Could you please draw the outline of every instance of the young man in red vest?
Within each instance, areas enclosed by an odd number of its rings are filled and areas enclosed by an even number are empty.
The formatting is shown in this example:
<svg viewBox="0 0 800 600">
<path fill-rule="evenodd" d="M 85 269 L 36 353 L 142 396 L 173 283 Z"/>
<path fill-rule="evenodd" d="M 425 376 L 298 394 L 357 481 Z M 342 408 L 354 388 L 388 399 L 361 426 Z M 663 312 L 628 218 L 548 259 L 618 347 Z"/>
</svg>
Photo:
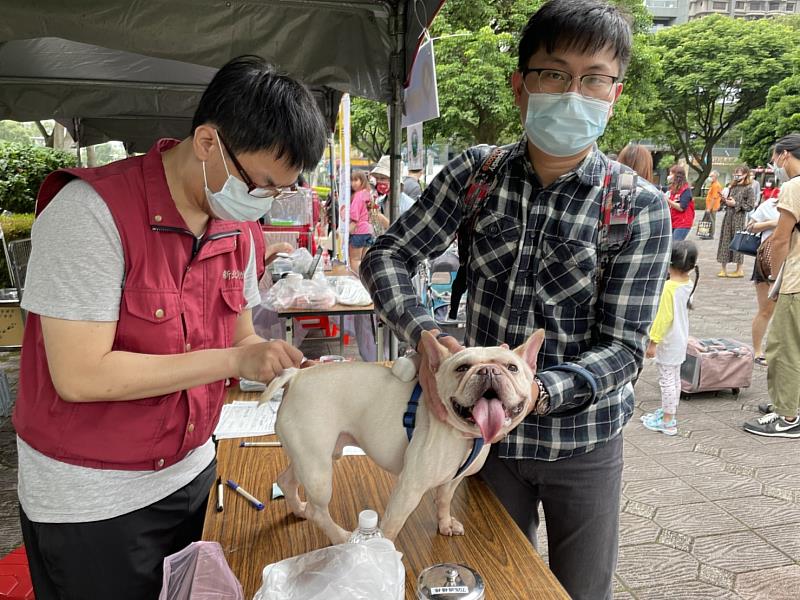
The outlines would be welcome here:
<svg viewBox="0 0 800 600">
<path fill-rule="evenodd" d="M 29 312 L 23 345 L 19 391 L 14 421 L 18 434 L 20 519 L 37 598 L 156 599 L 161 585 L 162 559 L 200 537 L 206 504 L 217 466 L 211 435 L 219 416 L 229 377 L 268 381 L 286 367 L 299 366 L 302 353 L 281 341 L 265 341 L 254 333 L 250 310 L 259 300 L 256 275 L 263 257 L 263 242 L 250 225 L 266 213 L 272 200 L 292 187 L 302 170 L 317 165 L 326 141 L 326 125 L 310 92 L 298 82 L 279 74 L 257 57 L 240 57 L 223 66 L 206 89 L 194 118 L 191 135 L 182 141 L 160 139 L 147 154 L 92 169 L 71 169 L 52 173 L 40 190 L 23 306 Z"/>
</svg>

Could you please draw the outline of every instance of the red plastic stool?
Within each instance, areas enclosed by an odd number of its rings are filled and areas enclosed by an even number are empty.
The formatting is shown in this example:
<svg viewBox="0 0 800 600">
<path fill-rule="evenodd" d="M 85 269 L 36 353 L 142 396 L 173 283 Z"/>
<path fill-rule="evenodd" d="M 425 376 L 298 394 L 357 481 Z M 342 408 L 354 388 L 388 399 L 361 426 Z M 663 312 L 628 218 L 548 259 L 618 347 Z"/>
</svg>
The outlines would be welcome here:
<svg viewBox="0 0 800 600">
<path fill-rule="evenodd" d="M 339 333 L 339 329 L 337 325 L 331 322 L 330 318 L 323 316 L 318 317 L 312 316 L 305 316 L 301 317 L 294 317 L 295 321 L 299 323 L 304 329 L 319 329 L 323 330 L 324 336 L 330 338 L 337 337 Z M 344 335 L 343 340 L 344 345 L 349 345 L 350 341 L 350 335 Z"/>
<path fill-rule="evenodd" d="M 5 600 L 34 600 L 34 594 L 24 546 L 21 546 L 4 557 L 0 561 L 0 599 Z"/>
</svg>

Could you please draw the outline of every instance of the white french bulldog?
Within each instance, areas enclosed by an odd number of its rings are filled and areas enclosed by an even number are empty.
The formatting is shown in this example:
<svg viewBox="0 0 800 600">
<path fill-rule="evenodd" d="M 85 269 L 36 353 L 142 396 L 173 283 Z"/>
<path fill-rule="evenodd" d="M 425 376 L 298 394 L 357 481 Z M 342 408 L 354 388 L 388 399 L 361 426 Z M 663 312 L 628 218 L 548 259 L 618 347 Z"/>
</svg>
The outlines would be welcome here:
<svg viewBox="0 0 800 600">
<path fill-rule="evenodd" d="M 512 351 L 507 347 L 467 348 L 455 354 L 439 344 L 432 334 L 424 331 L 422 339 L 441 399 L 447 410 L 447 422 L 440 421 L 426 407 L 427 398 L 421 398 L 416 413 L 416 425 L 410 443 L 402 420 L 417 381 L 404 382 L 395 377 L 390 369 L 374 363 L 331 363 L 300 370 L 291 368 L 273 380 L 261 398 L 267 402 L 281 385 L 287 385 L 277 418 L 276 431 L 290 460 L 289 466 L 277 479 L 293 514 L 315 522 L 335 544 L 347 541 L 350 533 L 335 523 L 327 510 L 332 494 L 333 459 L 338 459 L 345 445 L 359 445 L 379 467 L 399 476 L 381 524 L 385 537 L 394 540 L 425 493 L 435 486 L 439 533 L 446 535 L 463 535 L 464 527 L 450 515 L 451 499 L 462 477 L 478 472 L 487 458 L 490 443 L 498 441 L 522 421 L 529 411 L 537 355 L 544 338 L 544 330 L 538 330 L 520 347 Z M 477 457 L 460 475 L 454 477 L 472 451 L 475 438 L 483 438 L 485 444 Z M 304 487 L 307 502 L 300 501 L 299 485 Z"/>
</svg>

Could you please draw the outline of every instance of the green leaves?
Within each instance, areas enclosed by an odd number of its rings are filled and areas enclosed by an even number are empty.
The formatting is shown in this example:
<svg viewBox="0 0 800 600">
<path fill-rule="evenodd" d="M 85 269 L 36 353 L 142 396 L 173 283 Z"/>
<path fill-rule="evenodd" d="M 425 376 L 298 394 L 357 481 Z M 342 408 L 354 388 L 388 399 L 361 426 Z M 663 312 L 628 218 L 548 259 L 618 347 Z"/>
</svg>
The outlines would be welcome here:
<svg viewBox="0 0 800 600">
<path fill-rule="evenodd" d="M 61 167 L 74 166 L 76 161 L 72 155 L 58 150 L 25 144 L 5 142 L 0 141 L 0 209 L 16 213 L 34 213 L 35 198 L 41 184 L 49 173 Z"/>
<path fill-rule="evenodd" d="M 667 144 L 679 152 L 699 176 L 697 180 L 701 183 L 710 171 L 713 147 L 727 134 L 765 104 L 768 90 L 782 78 L 791 59 L 790 51 L 797 46 L 800 35 L 784 21 L 767 19 L 749 21 L 716 15 L 660 30 L 652 39 L 651 46 L 659 58 L 662 70 L 655 82 L 660 92 L 658 102 L 653 106 L 648 119 L 655 131 L 662 130 Z"/>
</svg>

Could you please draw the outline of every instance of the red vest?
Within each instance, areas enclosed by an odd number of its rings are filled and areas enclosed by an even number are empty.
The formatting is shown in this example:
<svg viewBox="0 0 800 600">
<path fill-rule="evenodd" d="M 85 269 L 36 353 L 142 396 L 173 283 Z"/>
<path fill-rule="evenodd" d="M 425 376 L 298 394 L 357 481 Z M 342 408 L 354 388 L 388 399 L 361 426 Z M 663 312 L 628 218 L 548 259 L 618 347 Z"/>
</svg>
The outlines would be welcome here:
<svg viewBox="0 0 800 600">
<path fill-rule="evenodd" d="M 672 229 L 687 228 L 691 229 L 693 225 L 695 214 L 694 200 L 692 198 L 684 211 L 677 210 L 670 206 L 670 212 L 672 225 Z M 681 194 L 689 188 L 689 184 L 685 184 L 679 191 L 670 193 L 670 200 L 674 202 L 679 202 Z"/>
<path fill-rule="evenodd" d="M 175 354 L 204 349 L 231 347 L 237 318 L 244 308 L 243 279 L 250 250 L 249 224 L 211 219 L 202 242 L 197 242 L 177 210 L 168 188 L 160 153 L 176 145 L 178 140 L 160 140 L 146 155 L 127 159 L 100 168 L 58 170 L 43 182 L 37 201 L 37 215 L 65 184 L 77 176 L 93 186 L 106 203 L 118 229 L 124 253 L 125 273 L 113 350 L 150 354 Z M 66 463 L 97 468 L 131 470 L 158 470 L 180 461 L 190 451 L 206 442 L 216 426 L 225 394 L 224 380 L 165 395 L 129 401 L 74 403 L 63 401 L 55 390 L 48 369 L 39 316 L 31 313 L 26 322 L 20 368 L 19 393 L 13 420 L 18 434 L 24 441 L 43 454 Z"/>
</svg>

